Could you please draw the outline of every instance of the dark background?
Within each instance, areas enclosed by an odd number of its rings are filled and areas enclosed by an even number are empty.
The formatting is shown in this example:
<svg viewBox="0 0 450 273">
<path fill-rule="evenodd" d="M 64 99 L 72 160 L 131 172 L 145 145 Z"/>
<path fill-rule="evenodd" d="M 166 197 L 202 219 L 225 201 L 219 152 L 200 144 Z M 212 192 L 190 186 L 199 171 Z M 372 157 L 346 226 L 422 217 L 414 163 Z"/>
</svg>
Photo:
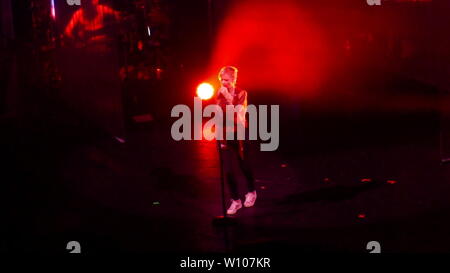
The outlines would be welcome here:
<svg viewBox="0 0 450 273">
<path fill-rule="evenodd" d="M 260 153 L 258 142 L 252 145 L 252 165 L 256 174 L 259 197 L 256 208 L 241 211 L 237 225 L 229 229 L 213 229 L 210 219 L 221 212 L 218 157 L 214 142 L 174 142 L 170 136 L 172 106 L 179 104 L 191 105 L 196 86 L 210 75 L 209 66 L 216 36 L 230 8 L 241 0 L 160 1 L 167 4 L 167 36 L 154 39 L 147 36 L 147 27 L 151 22 L 144 12 L 153 6 L 151 1 L 100 1 L 119 11 L 124 16 L 111 35 L 113 39 L 100 54 L 89 46 L 76 47 L 66 41 L 61 32 L 77 7 L 68 7 L 64 1 L 56 1 L 56 20 L 49 16 L 50 1 L 33 0 L 1 2 L 0 102 L 1 184 L 1 205 L 5 210 L 0 249 L 1 253 L 66 253 L 66 242 L 79 240 L 85 253 L 197 252 L 244 253 L 323 252 L 366 253 L 366 242 L 379 240 L 385 253 L 423 253 L 448 252 L 450 217 L 448 165 L 442 163 L 449 155 L 448 96 L 450 71 L 448 1 L 383 1 L 380 7 L 368 6 L 365 1 L 298 1 L 323 31 L 330 52 L 332 73 L 324 81 L 320 96 L 311 98 L 297 96 L 303 90 L 294 90 L 288 94 L 273 89 L 250 90 L 252 104 L 280 104 L 280 147 L 276 152 Z M 140 73 L 121 73 L 128 65 Z M 137 50 L 139 40 L 143 41 L 143 50 Z M 344 48 L 346 41 L 352 46 L 350 52 Z"/>
</svg>

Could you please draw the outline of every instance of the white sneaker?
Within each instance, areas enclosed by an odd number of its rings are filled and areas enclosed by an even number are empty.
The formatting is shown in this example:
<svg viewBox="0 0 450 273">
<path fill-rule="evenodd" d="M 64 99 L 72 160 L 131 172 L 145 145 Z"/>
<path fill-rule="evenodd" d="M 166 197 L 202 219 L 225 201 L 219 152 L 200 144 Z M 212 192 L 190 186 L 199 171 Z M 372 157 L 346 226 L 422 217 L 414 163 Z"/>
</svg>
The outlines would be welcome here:
<svg viewBox="0 0 450 273">
<path fill-rule="evenodd" d="M 244 206 L 247 207 L 252 207 L 254 204 L 256 200 L 257 196 L 256 191 L 252 191 L 254 192 L 249 192 L 245 195 L 245 199 Z"/>
<path fill-rule="evenodd" d="M 241 208 L 242 208 L 242 203 L 240 199 L 238 200 L 233 200 L 232 198 L 232 202 L 228 210 L 227 209 L 227 214 L 233 215 L 234 214 Z"/>
</svg>

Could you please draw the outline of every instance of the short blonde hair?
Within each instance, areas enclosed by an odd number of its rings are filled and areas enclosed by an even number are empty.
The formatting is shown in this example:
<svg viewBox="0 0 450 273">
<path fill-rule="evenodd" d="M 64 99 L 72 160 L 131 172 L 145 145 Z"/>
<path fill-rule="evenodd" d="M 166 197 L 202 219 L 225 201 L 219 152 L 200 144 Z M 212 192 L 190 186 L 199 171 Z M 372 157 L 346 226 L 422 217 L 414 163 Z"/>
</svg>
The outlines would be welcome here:
<svg viewBox="0 0 450 273">
<path fill-rule="evenodd" d="M 238 70 L 236 67 L 232 66 L 226 66 L 222 67 L 219 73 L 219 80 L 220 80 L 222 75 L 225 74 L 231 75 L 235 81 L 237 80 L 237 76 Z"/>
</svg>

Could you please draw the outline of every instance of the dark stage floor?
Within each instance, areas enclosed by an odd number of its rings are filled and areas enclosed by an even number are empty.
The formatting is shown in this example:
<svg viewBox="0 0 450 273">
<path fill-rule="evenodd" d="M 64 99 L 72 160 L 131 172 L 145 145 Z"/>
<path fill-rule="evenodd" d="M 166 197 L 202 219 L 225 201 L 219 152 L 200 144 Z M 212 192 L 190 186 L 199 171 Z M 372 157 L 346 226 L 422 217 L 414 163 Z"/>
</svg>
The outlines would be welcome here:
<svg viewBox="0 0 450 273">
<path fill-rule="evenodd" d="M 346 111 L 313 112 L 314 106 L 305 104 L 298 112 L 284 109 L 294 109 L 295 105 L 282 105 L 280 148 L 275 152 L 260 152 L 258 142 L 251 146 L 252 165 L 257 181 L 258 198 L 255 207 L 241 209 L 237 215 L 237 224 L 227 228 L 212 226 L 212 218 L 221 213 L 219 166 L 215 142 L 200 141 L 176 142 L 170 136 L 171 120 L 157 120 L 143 128 L 129 131 L 123 145 L 110 136 L 81 122 L 75 122 L 77 118 L 57 109 L 47 109 L 32 117 L 2 120 L 1 146 L 2 154 L 2 207 L 7 209 L 3 215 L 1 253 L 67 253 L 66 243 L 78 240 L 85 254 L 112 253 L 282 253 L 294 250 L 303 253 L 343 252 L 348 253 L 367 253 L 366 243 L 378 240 L 384 253 L 415 253 L 448 252 L 450 221 L 450 166 L 440 164 L 439 143 L 439 115 L 432 109 L 385 110 L 379 111 L 370 108 Z"/>
</svg>

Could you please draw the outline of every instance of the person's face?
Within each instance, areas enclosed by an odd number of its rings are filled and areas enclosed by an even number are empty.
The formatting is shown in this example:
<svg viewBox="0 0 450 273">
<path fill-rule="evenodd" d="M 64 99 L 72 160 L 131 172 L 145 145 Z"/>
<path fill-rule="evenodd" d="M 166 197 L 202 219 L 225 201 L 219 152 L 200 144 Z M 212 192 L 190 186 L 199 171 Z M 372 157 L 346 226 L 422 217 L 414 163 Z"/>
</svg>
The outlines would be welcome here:
<svg viewBox="0 0 450 273">
<path fill-rule="evenodd" d="M 231 88 L 234 87 L 235 83 L 235 80 L 232 75 L 230 75 L 226 73 L 225 73 L 221 75 L 220 79 L 221 85 L 227 88 Z"/>
</svg>

